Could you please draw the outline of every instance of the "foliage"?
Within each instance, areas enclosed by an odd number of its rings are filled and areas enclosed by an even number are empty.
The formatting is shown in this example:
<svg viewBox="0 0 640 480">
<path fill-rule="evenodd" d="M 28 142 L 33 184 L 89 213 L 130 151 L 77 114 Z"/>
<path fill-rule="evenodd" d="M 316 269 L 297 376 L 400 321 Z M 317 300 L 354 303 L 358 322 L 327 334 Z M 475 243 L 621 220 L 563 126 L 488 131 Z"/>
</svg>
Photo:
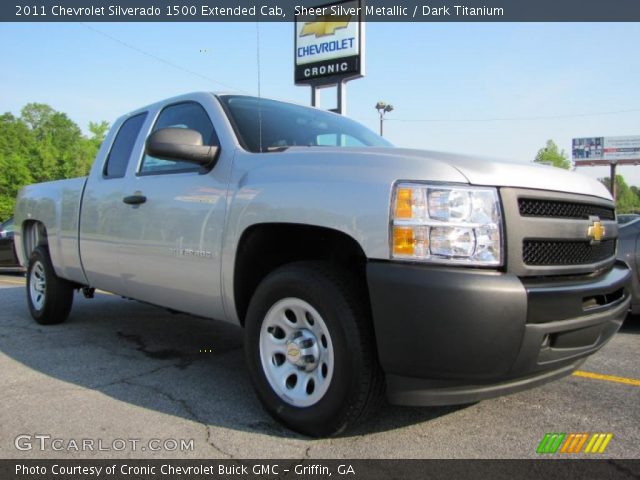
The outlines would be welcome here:
<svg viewBox="0 0 640 480">
<path fill-rule="evenodd" d="M 540 149 L 533 162 L 551 165 L 560 168 L 567 169 L 571 169 L 572 165 L 564 151 L 565 150 L 559 151 L 558 147 L 553 140 L 549 139 L 547 142 L 545 147 Z"/>
<path fill-rule="evenodd" d="M 617 213 L 628 213 L 640 211 L 640 196 L 637 195 L 638 189 L 635 187 L 629 187 L 625 181 L 622 175 L 616 175 L 616 207 Z M 610 177 L 606 177 L 598 180 L 608 188 L 610 187 Z"/>
<path fill-rule="evenodd" d="M 55 110 L 47 104 L 31 103 L 24 106 L 19 117 L 7 113 L 0 115 L 0 220 L 4 220 L 12 215 L 18 191 L 24 186 L 33 183 L 87 175 L 96 154 L 107 132 L 109 126 L 107 122 L 89 123 L 90 136 L 83 135 L 81 130 L 66 114 Z"/>
</svg>

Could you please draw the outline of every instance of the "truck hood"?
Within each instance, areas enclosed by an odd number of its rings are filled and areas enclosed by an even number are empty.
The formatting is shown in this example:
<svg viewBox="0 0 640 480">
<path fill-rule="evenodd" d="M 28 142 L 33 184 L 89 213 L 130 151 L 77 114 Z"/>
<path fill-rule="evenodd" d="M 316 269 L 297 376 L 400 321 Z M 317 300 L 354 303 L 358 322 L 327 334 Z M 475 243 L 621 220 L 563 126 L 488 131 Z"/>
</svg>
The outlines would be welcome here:
<svg viewBox="0 0 640 480">
<path fill-rule="evenodd" d="M 438 154 L 444 156 L 440 158 L 455 168 L 467 178 L 471 184 L 480 185 L 509 186 L 514 187 L 547 190 L 558 191 L 595 196 L 612 200 L 610 193 L 602 183 L 584 175 L 564 169 L 533 163 L 508 162 L 485 158 L 445 154 Z"/>
<path fill-rule="evenodd" d="M 344 158 L 345 151 L 370 156 L 381 156 L 389 158 L 389 163 L 398 167 L 408 162 L 415 166 L 415 162 L 429 164 L 444 164 L 455 169 L 466 178 L 470 184 L 487 186 L 510 187 L 556 191 L 594 196 L 611 200 L 612 198 L 605 186 L 598 181 L 577 173 L 559 168 L 531 163 L 523 163 L 503 161 L 489 158 L 433 151 L 383 147 L 341 148 L 319 147 L 305 147 L 309 150 L 327 153 L 338 153 Z M 429 180 L 429 168 L 425 168 L 425 178 L 402 178 L 402 180 Z M 295 147 L 290 151 L 299 151 L 302 149 Z"/>
</svg>

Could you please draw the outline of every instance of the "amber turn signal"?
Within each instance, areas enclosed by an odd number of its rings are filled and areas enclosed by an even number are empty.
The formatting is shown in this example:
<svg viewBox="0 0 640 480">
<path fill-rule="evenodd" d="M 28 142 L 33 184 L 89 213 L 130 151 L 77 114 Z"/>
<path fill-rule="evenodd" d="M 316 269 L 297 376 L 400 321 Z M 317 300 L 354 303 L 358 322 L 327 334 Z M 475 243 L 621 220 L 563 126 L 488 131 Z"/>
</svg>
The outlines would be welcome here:
<svg viewBox="0 0 640 480">
<path fill-rule="evenodd" d="M 410 219 L 412 216 L 412 204 L 413 190 L 410 188 L 398 188 L 396 192 L 395 219 Z"/>
<path fill-rule="evenodd" d="M 393 251 L 395 255 L 413 255 L 414 253 L 415 242 L 414 231 L 412 227 L 393 226 Z"/>
</svg>

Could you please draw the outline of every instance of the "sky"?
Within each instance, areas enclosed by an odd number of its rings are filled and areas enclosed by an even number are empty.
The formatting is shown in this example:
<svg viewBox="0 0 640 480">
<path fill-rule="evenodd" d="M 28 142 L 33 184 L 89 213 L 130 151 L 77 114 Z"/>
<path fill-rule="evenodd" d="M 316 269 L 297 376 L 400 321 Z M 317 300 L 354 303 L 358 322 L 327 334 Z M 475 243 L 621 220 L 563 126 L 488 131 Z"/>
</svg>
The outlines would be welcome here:
<svg viewBox="0 0 640 480">
<path fill-rule="evenodd" d="M 366 77 L 347 83 L 347 115 L 377 131 L 378 114 L 374 107 L 380 99 L 395 106 L 385 119 L 385 137 L 397 146 L 464 153 L 528 163 L 550 138 L 569 154 L 573 137 L 640 135 L 640 23 L 368 23 L 366 27 Z M 310 88 L 293 85 L 293 24 L 281 23 L 0 23 L 0 112 L 11 111 L 16 115 L 27 102 L 43 102 L 65 113 L 86 131 L 89 121 L 112 121 L 126 112 L 161 99 L 192 91 L 233 91 L 310 104 Z M 631 185 L 640 185 L 640 167 L 628 166 L 617 169 Z M 335 90 L 321 90 L 321 107 L 336 107 Z M 608 167 L 590 167 L 577 170 L 594 178 L 608 175 Z"/>
</svg>

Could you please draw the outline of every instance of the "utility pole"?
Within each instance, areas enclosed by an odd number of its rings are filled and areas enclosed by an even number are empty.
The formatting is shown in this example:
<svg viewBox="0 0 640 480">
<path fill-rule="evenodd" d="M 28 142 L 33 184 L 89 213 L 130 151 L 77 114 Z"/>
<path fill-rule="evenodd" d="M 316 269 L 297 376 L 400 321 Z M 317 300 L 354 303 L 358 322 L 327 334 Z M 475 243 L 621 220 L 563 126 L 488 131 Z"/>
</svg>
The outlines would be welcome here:
<svg viewBox="0 0 640 480">
<path fill-rule="evenodd" d="M 380 117 L 380 136 L 383 136 L 383 128 L 384 116 L 385 114 L 394 110 L 394 108 L 391 104 L 387 104 L 382 101 L 380 101 L 375 105 L 375 109 L 379 111 L 378 112 Z"/>
</svg>

